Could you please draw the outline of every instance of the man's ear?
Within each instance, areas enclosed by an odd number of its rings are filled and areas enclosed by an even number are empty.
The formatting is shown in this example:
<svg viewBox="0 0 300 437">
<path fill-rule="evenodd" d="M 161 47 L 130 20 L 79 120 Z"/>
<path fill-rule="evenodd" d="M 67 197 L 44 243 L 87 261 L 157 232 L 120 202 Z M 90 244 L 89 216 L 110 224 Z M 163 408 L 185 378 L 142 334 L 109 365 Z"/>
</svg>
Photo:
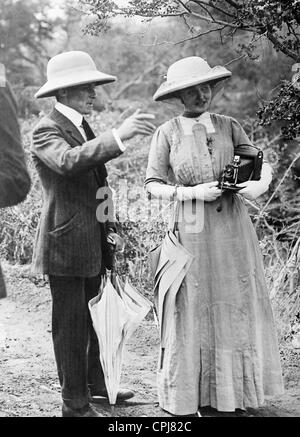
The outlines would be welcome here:
<svg viewBox="0 0 300 437">
<path fill-rule="evenodd" d="M 63 88 L 64 89 L 58 89 L 57 92 L 57 97 L 58 101 L 63 100 L 67 97 L 67 89 Z"/>
</svg>

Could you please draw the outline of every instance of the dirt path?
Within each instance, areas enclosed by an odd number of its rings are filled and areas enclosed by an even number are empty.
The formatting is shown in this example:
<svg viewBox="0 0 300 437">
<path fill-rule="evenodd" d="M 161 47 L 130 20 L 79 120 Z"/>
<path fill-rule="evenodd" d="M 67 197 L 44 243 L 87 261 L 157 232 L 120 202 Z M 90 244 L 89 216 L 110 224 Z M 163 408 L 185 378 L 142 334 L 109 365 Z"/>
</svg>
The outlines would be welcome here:
<svg viewBox="0 0 300 437">
<path fill-rule="evenodd" d="M 30 276 L 28 267 L 12 266 L 4 263 L 3 268 L 6 274 L 9 297 L 0 300 L 0 417 L 22 417 L 26 416 L 43 417 L 61 416 L 61 408 L 60 389 L 57 378 L 51 338 L 51 303 L 49 287 L 43 282 L 39 283 Z M 156 365 L 158 353 L 158 337 L 156 328 L 151 320 L 145 320 L 130 340 L 124 360 L 122 379 L 122 385 L 132 389 L 137 393 L 132 400 L 116 407 L 115 415 L 122 417 L 159 417 L 170 416 L 160 409 L 157 402 L 156 389 Z M 289 363 L 285 363 L 286 371 L 285 379 L 286 383 L 286 392 L 281 398 L 274 398 L 266 403 L 266 407 L 247 412 L 244 416 L 283 417 L 300 417 L 300 401 L 299 368 L 298 364 L 300 353 Z M 105 400 L 97 408 L 106 416 L 111 416 L 109 403 Z M 211 410 L 203 409 L 202 414 L 207 416 L 238 415 L 232 413 L 222 414 Z"/>
</svg>

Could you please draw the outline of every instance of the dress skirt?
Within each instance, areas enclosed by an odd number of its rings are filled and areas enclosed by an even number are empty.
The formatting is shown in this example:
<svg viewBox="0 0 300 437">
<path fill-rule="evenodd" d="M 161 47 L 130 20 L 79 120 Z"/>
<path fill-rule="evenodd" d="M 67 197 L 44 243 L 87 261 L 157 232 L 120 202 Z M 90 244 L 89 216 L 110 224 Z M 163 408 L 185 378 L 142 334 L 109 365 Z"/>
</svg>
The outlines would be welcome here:
<svg viewBox="0 0 300 437">
<path fill-rule="evenodd" d="M 264 403 L 265 396 L 283 393 L 282 375 L 274 321 L 264 276 L 263 263 L 256 234 L 243 201 L 239 195 L 223 196 L 221 212 L 217 212 L 217 202 L 205 203 L 203 226 L 202 232 L 185 232 L 185 222 L 179 223 L 179 239 L 183 246 L 194 255 L 193 263 L 177 295 L 176 308 L 174 315 L 174 329 L 170 334 L 167 344 L 159 361 L 158 378 L 158 391 L 160 406 L 165 410 L 176 415 L 194 414 L 199 407 L 210 406 L 220 411 L 232 411 L 249 407 L 256 408 Z"/>
</svg>

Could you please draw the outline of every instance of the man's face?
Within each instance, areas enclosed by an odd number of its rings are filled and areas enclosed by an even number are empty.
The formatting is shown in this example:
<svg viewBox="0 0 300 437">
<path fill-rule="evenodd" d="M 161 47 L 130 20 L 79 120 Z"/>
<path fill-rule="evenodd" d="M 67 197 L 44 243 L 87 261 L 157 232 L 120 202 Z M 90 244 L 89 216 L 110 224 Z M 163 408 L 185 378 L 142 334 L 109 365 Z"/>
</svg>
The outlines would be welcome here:
<svg viewBox="0 0 300 437">
<path fill-rule="evenodd" d="M 209 84 L 205 83 L 206 84 L 201 84 L 194 86 L 181 90 L 180 94 L 186 110 L 191 112 L 202 113 L 208 110 L 211 102 L 212 96 L 211 88 Z"/>
<path fill-rule="evenodd" d="M 66 93 L 65 104 L 70 107 L 77 111 L 83 115 L 88 115 L 92 113 L 94 101 L 96 96 L 95 89 L 95 84 L 91 84 L 86 84 L 66 89 Z"/>
</svg>

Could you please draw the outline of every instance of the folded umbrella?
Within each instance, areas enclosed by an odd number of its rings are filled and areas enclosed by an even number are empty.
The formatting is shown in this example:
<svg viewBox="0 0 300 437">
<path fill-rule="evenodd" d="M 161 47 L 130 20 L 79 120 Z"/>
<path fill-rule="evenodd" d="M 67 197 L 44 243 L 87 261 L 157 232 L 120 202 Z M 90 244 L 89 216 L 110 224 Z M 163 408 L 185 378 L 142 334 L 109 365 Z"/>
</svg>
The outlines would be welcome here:
<svg viewBox="0 0 300 437">
<path fill-rule="evenodd" d="M 106 387 L 110 404 L 115 405 L 119 388 L 121 375 L 123 354 L 127 340 L 152 307 L 152 303 L 145 298 L 130 285 L 128 281 L 124 285 L 118 275 L 115 276 L 115 287 L 111 281 L 110 276 L 107 272 L 103 279 L 105 283 L 101 286 L 99 295 L 90 300 L 88 304 L 94 328 L 98 338 L 100 359 L 104 375 Z"/>
<path fill-rule="evenodd" d="M 124 328 L 124 334 L 125 342 L 128 340 L 138 326 L 148 313 L 153 307 L 153 304 L 144 296 L 140 293 L 129 283 L 128 279 L 126 279 L 125 285 L 121 280 L 119 276 L 116 276 L 116 285 L 119 292 L 123 300 L 127 310 L 131 315 L 130 320 L 126 324 Z"/>
<path fill-rule="evenodd" d="M 179 241 L 175 230 L 169 230 L 160 246 L 158 246 L 150 252 L 150 259 L 154 274 L 154 300 L 158 315 L 160 330 L 161 346 L 164 347 L 167 341 L 168 336 L 173 326 L 175 309 L 176 296 L 194 258 L 192 254 L 187 250 L 183 246 Z"/>
</svg>

